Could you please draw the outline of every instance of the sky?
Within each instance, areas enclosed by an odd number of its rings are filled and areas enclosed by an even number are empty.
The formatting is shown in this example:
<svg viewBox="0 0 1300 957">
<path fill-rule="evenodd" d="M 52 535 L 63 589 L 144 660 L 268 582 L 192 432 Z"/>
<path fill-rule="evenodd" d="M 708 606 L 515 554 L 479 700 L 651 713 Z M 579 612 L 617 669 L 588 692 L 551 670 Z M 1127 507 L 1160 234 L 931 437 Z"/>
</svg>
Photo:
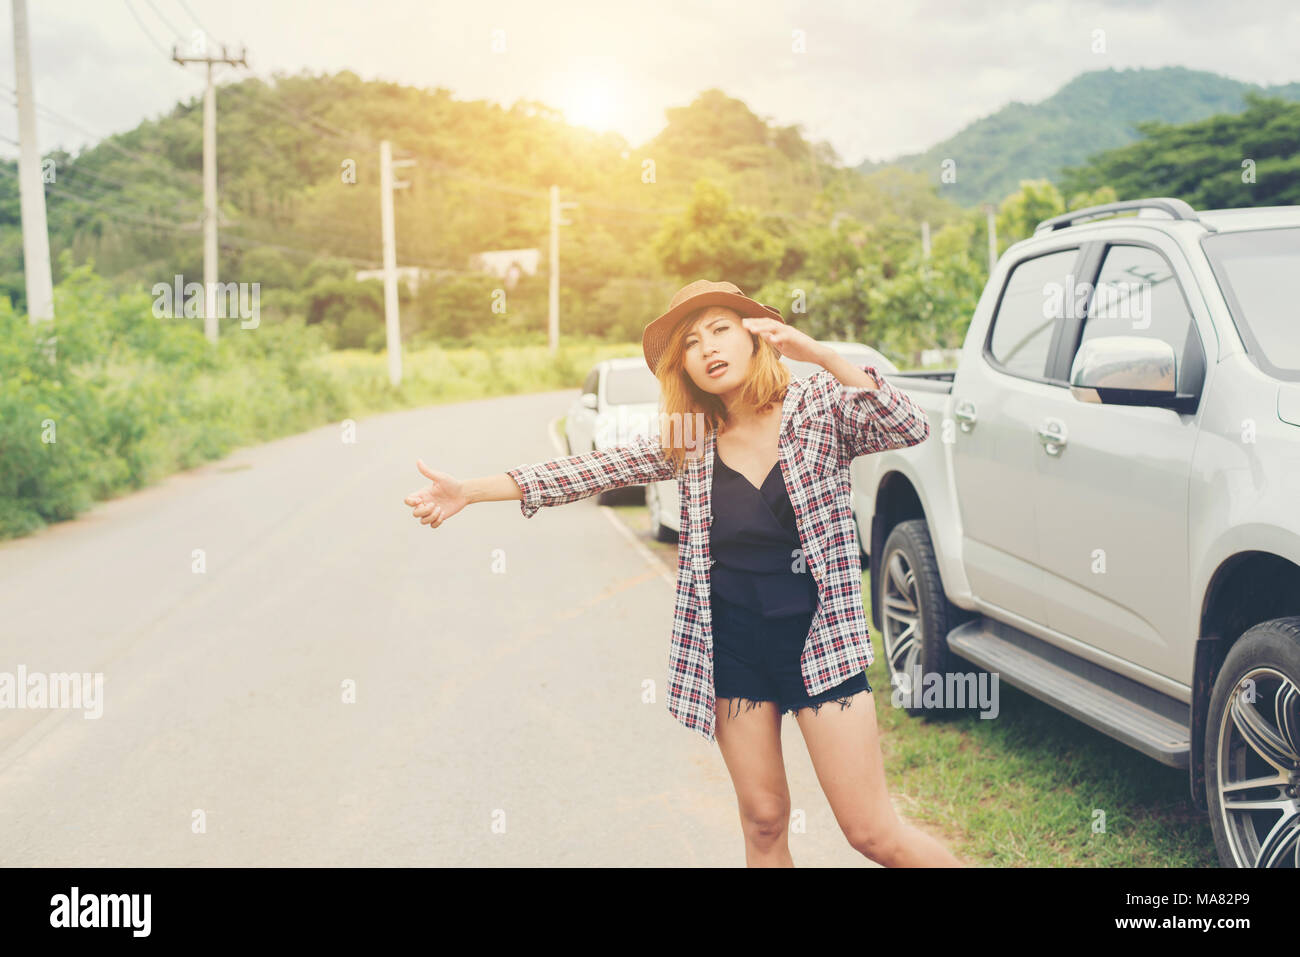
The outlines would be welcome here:
<svg viewBox="0 0 1300 957">
<path fill-rule="evenodd" d="M 204 67 L 171 61 L 173 41 L 188 50 L 200 28 L 210 45 L 246 48 L 248 67 L 219 67 L 219 84 L 252 74 L 353 71 L 363 78 L 449 89 L 458 100 L 486 99 L 507 106 L 520 99 L 538 100 L 563 111 L 569 122 L 622 134 L 635 148 L 665 125 L 665 108 L 688 105 L 705 88 L 718 87 L 777 125 L 801 124 L 807 139 L 829 142 L 847 166 L 923 150 L 1012 101 L 1038 102 L 1086 71 L 1179 65 L 1269 86 L 1300 80 L 1300 4 L 1290 0 L 1227 4 L 1207 0 L 1063 2 L 1059 0 L 813 0 L 809 2 L 676 0 L 647 3 L 571 0 L 453 3 L 411 0 L 27 0 L 40 148 L 77 150 L 203 93 Z M 17 156 L 12 15 L 8 3 L 0 20 L 0 156 Z"/>
</svg>

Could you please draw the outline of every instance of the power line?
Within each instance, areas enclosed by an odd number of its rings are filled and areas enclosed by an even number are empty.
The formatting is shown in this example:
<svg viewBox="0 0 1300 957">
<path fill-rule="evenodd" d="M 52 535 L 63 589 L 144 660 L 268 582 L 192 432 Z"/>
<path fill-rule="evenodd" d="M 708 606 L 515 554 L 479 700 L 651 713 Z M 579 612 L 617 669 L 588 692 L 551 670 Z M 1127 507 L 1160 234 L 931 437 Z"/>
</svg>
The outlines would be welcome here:
<svg viewBox="0 0 1300 957">
<path fill-rule="evenodd" d="M 363 260 L 345 255 L 325 252 L 318 249 L 314 250 L 274 243 L 232 233 L 227 230 L 222 232 L 221 241 L 237 240 L 236 245 L 259 247 L 266 247 L 292 253 L 298 253 L 310 256 L 314 258 L 330 258 L 342 260 L 369 268 L 379 268 L 381 264 L 376 260 Z"/>
<path fill-rule="evenodd" d="M 150 170 L 190 181 L 191 185 L 199 185 L 201 181 L 198 176 L 172 166 L 159 166 L 154 158 L 127 148 L 116 142 L 116 138 L 124 134 L 105 134 L 88 129 L 70 118 L 44 105 L 36 103 L 36 107 L 49 120 L 76 130 L 91 138 L 100 141 L 87 148 L 94 149 L 104 145 L 140 163 Z M 0 82 L 0 89 L 16 96 L 14 88 Z"/>
<path fill-rule="evenodd" d="M 376 150 L 379 144 L 367 134 L 344 130 L 317 117 L 308 117 L 282 100 L 274 104 L 253 99 L 253 94 L 241 85 L 226 90 L 227 94 L 239 91 L 244 103 L 266 116 L 274 116 L 313 138 L 335 141 Z M 432 171 L 482 188 L 533 199 L 547 199 L 548 190 L 520 186 L 485 177 L 413 150 L 394 150 L 394 152 L 417 160 Z M 678 215 L 685 211 L 685 207 L 651 208 L 609 203 L 579 195 L 575 199 L 584 206 L 616 212 L 653 216 Z M 800 219 L 792 214 L 775 214 L 794 219 Z M 268 78 L 258 76 L 265 84 Z M 299 119 L 292 119 L 290 112 Z"/>
<path fill-rule="evenodd" d="M 307 116 L 284 101 L 272 104 L 252 100 L 252 92 L 242 93 L 245 103 L 263 111 L 263 115 L 274 115 L 303 132 L 320 139 L 332 139 L 352 145 L 377 150 L 380 143 L 368 135 L 354 131 L 342 130 L 320 118 Z M 393 154 L 419 160 L 421 164 L 450 177 L 473 183 L 481 187 L 536 199 L 544 199 L 549 195 L 546 190 L 507 184 L 480 176 L 409 149 L 395 149 Z M 240 85 L 226 92 L 232 92 L 245 89 Z M 298 117 L 301 123 L 289 117 L 288 112 Z M 315 129 L 302 125 L 311 123 Z M 258 76 L 265 83 L 268 79 Z"/>
<path fill-rule="evenodd" d="M 82 205 L 102 210 L 112 215 L 111 225 L 132 225 L 166 229 L 179 232 L 194 233 L 198 223 L 176 223 L 150 217 L 144 218 L 124 211 L 119 207 L 76 195 L 52 186 L 47 186 L 47 192 Z M 369 267 L 378 267 L 378 260 L 354 258 L 348 255 L 318 248 L 314 250 L 280 244 L 253 237 L 248 237 L 226 231 L 222 233 L 222 239 L 238 240 L 237 245 L 258 247 L 263 246 L 289 252 L 299 253 L 319 258 L 336 258 Z M 16 173 L 0 165 L 0 174 L 16 178 Z"/>
<path fill-rule="evenodd" d="M 146 225 L 191 232 L 197 228 L 198 220 L 192 220 L 187 223 L 171 223 L 153 218 L 141 218 L 132 211 L 112 203 L 106 203 L 103 196 L 83 196 L 47 183 L 46 192 L 81 205 L 98 209 L 124 220 Z M 354 242 L 358 237 L 357 231 L 347 229 L 346 224 L 322 223 L 309 223 L 303 224 L 312 231 L 313 237 L 323 235 Z M 324 256 L 347 256 L 327 249 L 318 249 L 316 254 Z M 301 238 L 311 243 L 312 237 L 298 236 L 282 227 L 277 232 L 289 234 L 291 238 Z M 0 165 L 0 173 L 11 176 L 16 175 L 10 170 Z M 88 173 L 91 171 L 74 168 L 74 173 Z M 342 230 L 324 228 L 333 225 L 341 226 Z M 367 258 L 364 262 L 374 262 Z"/>
<path fill-rule="evenodd" d="M 118 207 L 97 200 L 79 196 L 54 186 L 46 184 L 45 191 L 56 196 L 67 199 L 80 204 L 104 210 L 125 220 L 158 227 L 179 230 L 193 229 L 195 227 L 152 218 L 148 219 L 143 219 L 124 211 Z M 0 165 L 0 174 L 11 177 L 16 178 L 16 174 L 7 168 Z"/>
<path fill-rule="evenodd" d="M 138 188 L 143 184 L 137 183 L 132 184 L 94 172 L 80 164 L 75 164 L 70 166 L 65 176 L 71 175 L 74 180 L 78 177 L 86 176 L 99 181 L 114 185 L 124 190 Z M 180 212 L 184 206 L 196 207 L 198 202 L 194 199 L 180 199 L 173 204 Z M 99 198 L 103 198 L 107 193 L 101 193 Z"/>
<path fill-rule="evenodd" d="M 198 19 L 189 7 L 185 0 L 178 0 L 181 6 L 193 21 L 198 28 L 206 35 L 210 35 L 210 33 L 202 23 Z"/>
<path fill-rule="evenodd" d="M 344 130 L 316 116 L 308 116 L 287 102 L 286 95 L 278 86 L 273 86 L 275 78 L 253 74 L 275 94 L 279 94 L 279 100 L 272 102 L 253 99 L 252 88 L 241 84 L 227 88 L 227 93 L 239 92 L 246 104 L 262 111 L 263 115 L 275 117 L 313 138 L 345 143 L 349 146 L 378 151 L 380 142 L 367 134 L 355 131 Z M 411 151 L 394 147 L 394 155 L 399 158 L 408 158 L 413 155 Z"/>
<path fill-rule="evenodd" d="M 260 112 L 263 116 L 272 117 L 285 123 L 314 139 L 333 140 L 346 143 L 350 146 L 361 146 L 366 149 L 377 148 L 377 143 L 367 138 L 362 138 L 360 134 L 340 135 L 326 133 L 319 129 L 313 129 L 288 116 L 284 111 L 292 109 L 285 104 L 271 104 L 255 100 L 251 92 L 241 85 L 226 88 L 225 92 L 227 96 L 237 92 L 241 94 L 242 106 Z M 301 118 L 302 114 L 294 110 L 295 114 Z"/>
<path fill-rule="evenodd" d="M 125 5 L 136 21 L 140 28 L 148 38 L 151 44 L 164 56 L 168 56 L 168 51 L 159 43 L 145 24 L 131 4 L 130 0 L 124 0 Z"/>
<path fill-rule="evenodd" d="M 240 234 L 226 230 L 221 233 L 221 243 L 244 248 L 267 248 L 316 259 L 336 259 L 364 268 L 376 269 L 381 267 L 380 261 L 373 258 L 364 258 L 324 248 L 305 248 Z M 145 218 L 124 212 L 121 208 L 92 199 L 79 196 L 49 185 L 46 191 L 79 204 L 104 211 L 115 217 L 107 224 L 126 228 L 143 227 L 189 233 L 194 233 L 197 223 L 175 223 L 151 217 Z M 457 268 L 420 259 L 403 258 L 403 266 L 421 268 L 435 275 L 464 275 L 483 276 L 491 274 L 485 270 Z M 609 277 L 595 274 L 569 272 L 571 278 L 592 280 L 616 278 L 620 281 L 662 285 L 666 280 L 643 277 Z M 14 177 L 14 172 L 0 166 L 0 174 Z M 339 237 L 347 234 L 332 233 Z"/>
<path fill-rule="evenodd" d="M 154 12 L 157 17 L 162 21 L 164 25 L 176 38 L 180 39 L 180 33 L 164 16 L 152 0 L 144 0 Z"/>
</svg>

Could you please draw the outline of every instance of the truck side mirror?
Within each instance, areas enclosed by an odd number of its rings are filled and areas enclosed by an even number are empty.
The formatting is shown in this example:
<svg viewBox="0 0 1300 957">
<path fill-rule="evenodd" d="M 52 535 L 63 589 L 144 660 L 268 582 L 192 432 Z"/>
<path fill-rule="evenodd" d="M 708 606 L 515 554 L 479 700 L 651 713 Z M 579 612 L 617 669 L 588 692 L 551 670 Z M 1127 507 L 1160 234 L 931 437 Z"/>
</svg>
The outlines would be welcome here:
<svg viewBox="0 0 1300 957">
<path fill-rule="evenodd" d="M 1070 393 L 1079 401 L 1096 403 L 1143 406 L 1169 406 L 1177 397 L 1175 382 L 1175 358 L 1172 346 L 1158 338 L 1128 336 L 1106 336 L 1085 341 L 1080 347 L 1073 362 L 1070 375 Z"/>
<path fill-rule="evenodd" d="M 581 400 L 583 406 L 588 409 L 593 410 L 597 410 L 598 401 L 597 394 L 589 392 L 582 395 Z"/>
</svg>

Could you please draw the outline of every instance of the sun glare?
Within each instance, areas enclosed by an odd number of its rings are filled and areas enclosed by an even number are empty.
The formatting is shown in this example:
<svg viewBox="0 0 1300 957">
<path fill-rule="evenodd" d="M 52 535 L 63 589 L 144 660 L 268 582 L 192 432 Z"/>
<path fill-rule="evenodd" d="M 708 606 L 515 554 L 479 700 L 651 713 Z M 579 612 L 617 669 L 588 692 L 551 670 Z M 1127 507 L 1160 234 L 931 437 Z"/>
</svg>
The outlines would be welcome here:
<svg viewBox="0 0 1300 957">
<path fill-rule="evenodd" d="M 572 124 L 600 131 L 608 130 L 613 120 L 613 100 L 608 90 L 593 85 L 576 92 L 563 112 L 567 120 Z"/>
</svg>

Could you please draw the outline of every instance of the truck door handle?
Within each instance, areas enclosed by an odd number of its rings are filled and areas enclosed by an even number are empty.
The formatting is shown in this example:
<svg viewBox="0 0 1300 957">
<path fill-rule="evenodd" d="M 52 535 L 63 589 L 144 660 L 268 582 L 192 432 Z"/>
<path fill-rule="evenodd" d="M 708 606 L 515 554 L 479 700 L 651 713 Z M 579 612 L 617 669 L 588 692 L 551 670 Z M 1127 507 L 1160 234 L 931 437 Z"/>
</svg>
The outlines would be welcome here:
<svg viewBox="0 0 1300 957">
<path fill-rule="evenodd" d="M 958 420 L 961 431 L 969 433 L 977 420 L 975 407 L 973 402 L 968 399 L 958 401 L 954 409 L 954 417 Z"/>
<path fill-rule="evenodd" d="M 1059 419 L 1049 417 L 1038 431 L 1038 437 L 1047 454 L 1056 456 L 1067 443 L 1067 439 L 1065 423 Z"/>
</svg>

